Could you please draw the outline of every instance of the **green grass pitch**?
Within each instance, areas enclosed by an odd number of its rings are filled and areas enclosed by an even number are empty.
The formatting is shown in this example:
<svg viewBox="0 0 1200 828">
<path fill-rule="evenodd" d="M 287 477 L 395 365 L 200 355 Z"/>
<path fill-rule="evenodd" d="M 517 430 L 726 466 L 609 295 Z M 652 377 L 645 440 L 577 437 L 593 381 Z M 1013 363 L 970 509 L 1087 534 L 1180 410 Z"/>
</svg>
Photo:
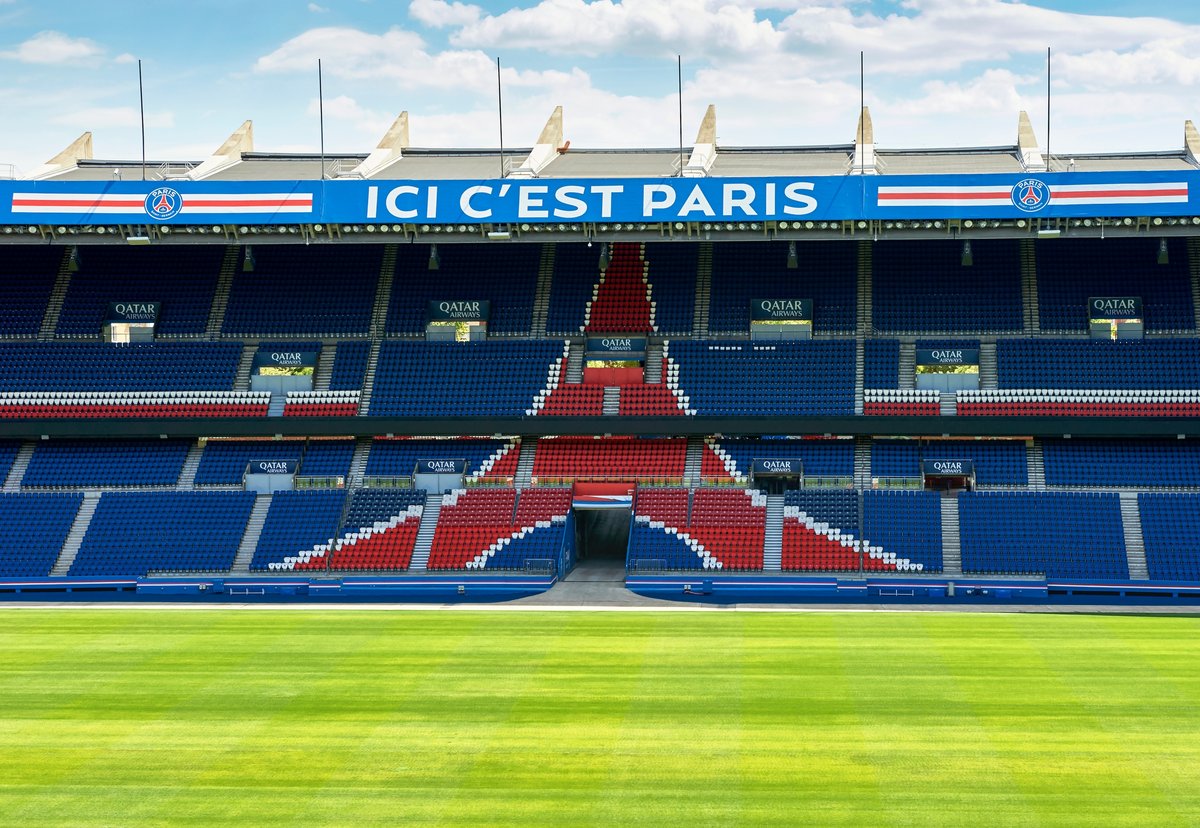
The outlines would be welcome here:
<svg viewBox="0 0 1200 828">
<path fill-rule="evenodd" d="M 1148 826 L 1200 825 L 1200 618 L 927 613 L 431 612 L 288 610 L 3 610 L 0 642 L 0 825 L 326 825 L 337 826 L 498 825 L 865 825 L 1011 825 Z"/>
</svg>

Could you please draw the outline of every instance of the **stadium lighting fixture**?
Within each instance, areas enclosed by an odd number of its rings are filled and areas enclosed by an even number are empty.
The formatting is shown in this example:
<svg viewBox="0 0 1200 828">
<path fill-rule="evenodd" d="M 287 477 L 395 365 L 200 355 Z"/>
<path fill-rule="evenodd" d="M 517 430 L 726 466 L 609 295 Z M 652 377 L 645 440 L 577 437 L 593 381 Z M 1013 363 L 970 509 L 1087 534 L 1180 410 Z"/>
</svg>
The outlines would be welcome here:
<svg viewBox="0 0 1200 828">
<path fill-rule="evenodd" d="M 786 263 L 787 269 L 798 269 L 798 259 L 796 245 L 795 241 L 790 241 L 789 244 Z"/>
<path fill-rule="evenodd" d="M 251 246 L 245 246 L 242 268 L 242 272 L 253 272 L 255 268 L 255 258 Z"/>
<path fill-rule="evenodd" d="M 1168 246 L 1165 238 L 1162 238 L 1159 245 L 1157 257 L 1157 263 L 1160 265 L 1165 265 L 1169 264 L 1169 257 Z"/>
<path fill-rule="evenodd" d="M 1057 228 L 1045 228 L 1037 230 L 1037 235 L 1040 238 L 1058 238 L 1061 234 L 1061 230 Z"/>
<path fill-rule="evenodd" d="M 509 240 L 511 237 L 510 231 L 494 230 L 487 233 L 487 238 L 490 240 Z"/>
<path fill-rule="evenodd" d="M 149 236 L 145 235 L 131 235 L 126 237 L 126 241 L 129 245 L 138 246 L 145 246 L 151 244 L 151 240 Z"/>
<path fill-rule="evenodd" d="M 961 266 L 966 267 L 973 266 L 973 254 L 971 244 L 969 240 L 964 240 L 961 255 Z"/>
</svg>

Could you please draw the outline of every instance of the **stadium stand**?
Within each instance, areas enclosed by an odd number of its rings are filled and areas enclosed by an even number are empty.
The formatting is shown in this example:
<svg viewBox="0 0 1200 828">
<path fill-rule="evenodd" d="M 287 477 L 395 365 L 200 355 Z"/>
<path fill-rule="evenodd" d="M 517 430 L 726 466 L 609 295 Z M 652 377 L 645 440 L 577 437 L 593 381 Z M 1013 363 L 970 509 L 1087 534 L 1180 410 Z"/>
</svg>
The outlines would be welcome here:
<svg viewBox="0 0 1200 828">
<path fill-rule="evenodd" d="M 896 241 L 873 247 L 872 312 L 876 331 L 895 333 L 947 332 L 980 333 L 1019 332 L 1024 329 L 1019 244 L 1012 240 L 973 240 L 973 265 L 969 268 L 962 265 L 962 245 L 955 241 Z"/>
<path fill-rule="evenodd" d="M 655 308 L 655 323 L 657 333 L 661 335 L 690 335 L 694 325 L 695 293 L 699 254 L 698 244 L 682 242 L 652 242 L 644 245 L 644 256 L 648 266 L 649 281 L 652 286 L 652 297 Z"/>
<path fill-rule="evenodd" d="M 250 567 L 251 571 L 263 571 L 275 568 L 269 565 L 300 558 L 301 553 L 323 543 L 331 544 L 337 535 L 345 500 L 345 490 L 316 490 L 312 491 L 284 491 L 274 492 Z"/>
<path fill-rule="evenodd" d="M 284 334 L 305 334 L 326 337 L 368 334 L 376 289 L 382 266 L 383 247 L 375 245 L 349 245 L 333 247 L 309 246 L 261 245 L 244 251 L 244 260 L 253 270 L 243 269 L 235 274 L 222 329 L 226 334 L 270 336 Z"/>
<path fill-rule="evenodd" d="M 490 439 L 455 439 L 443 440 L 421 439 L 395 439 L 377 438 L 372 443 L 365 471 L 366 477 L 411 477 L 418 461 L 424 459 L 462 459 L 466 461 L 465 477 L 511 478 L 515 473 L 520 451 L 519 442 Z"/>
<path fill-rule="evenodd" d="M 959 498 L 962 568 L 965 573 L 988 573 L 1098 579 L 1128 579 L 1129 573 L 1118 495 L 1111 493 L 1047 492 L 962 493 Z"/>
<path fill-rule="evenodd" d="M 895 561 L 897 570 L 905 571 L 913 568 L 926 572 L 941 572 L 943 565 L 942 528 L 939 494 L 927 491 L 884 491 L 870 490 L 863 493 L 862 516 L 862 535 L 865 542 L 879 548 L 885 562 Z"/>
<path fill-rule="evenodd" d="M 444 244 L 437 247 L 436 268 L 430 269 L 432 246 L 424 244 L 396 245 L 395 287 L 390 294 L 386 332 L 395 335 L 416 335 L 425 333 L 429 301 L 489 300 L 491 304 L 487 328 L 489 335 L 528 335 L 531 327 L 534 300 L 542 250 L 540 244 L 511 245 Z"/>
<path fill-rule="evenodd" d="M 330 379 L 329 391 L 358 391 L 362 387 L 368 365 L 371 347 L 371 343 L 363 340 L 339 341 L 336 346 L 335 359 Z"/>
<path fill-rule="evenodd" d="M 151 572 L 227 571 L 231 569 L 255 499 L 252 492 L 136 492 L 103 494 L 69 572 L 73 576 L 143 577 Z"/>
<path fill-rule="evenodd" d="M 352 572 L 359 571 L 402 571 L 409 567 L 421 520 L 425 495 L 424 490 L 372 489 L 353 490 L 344 524 L 335 538 L 314 543 L 266 564 L 267 570 Z"/>
<path fill-rule="evenodd" d="M 668 389 L 680 392 L 684 403 L 699 414 L 735 416 L 748 415 L 851 415 L 854 411 L 855 344 L 849 341 L 783 342 L 764 344 L 706 341 L 676 341 L 670 343 L 666 383 Z"/>
<path fill-rule="evenodd" d="M 899 416 L 939 416 L 941 412 L 941 392 L 931 389 L 864 389 L 863 414 L 868 415 Z"/>
<path fill-rule="evenodd" d="M 20 443 L 16 442 L 0 441 L 0 483 L 7 479 L 20 449 Z"/>
<path fill-rule="evenodd" d="M 203 450 L 195 479 L 195 485 L 241 485 L 248 464 L 253 460 L 303 460 L 306 448 L 304 440 L 265 441 L 261 440 L 209 440 Z M 305 471 L 302 462 L 300 471 Z"/>
<path fill-rule="evenodd" d="M 564 356 L 564 344 L 556 341 L 508 342 L 411 342 L 387 341 L 382 344 L 369 414 L 379 416 L 437 416 L 469 413 L 480 416 L 522 416 L 529 410 L 541 390 L 549 391 L 556 380 L 559 362 Z"/>
<path fill-rule="evenodd" d="M 25 487 L 99 487 L 174 486 L 179 478 L 191 444 L 185 440 L 125 440 L 103 441 L 57 440 L 37 443 L 21 483 Z"/>
<path fill-rule="evenodd" d="M 532 470 L 534 483 L 543 485 L 575 480 L 608 480 L 677 483 L 683 479 L 687 449 L 686 440 L 679 438 L 622 438 L 618 437 L 590 438 L 561 437 L 539 439 Z"/>
<path fill-rule="evenodd" d="M 1200 340 L 1184 339 L 1120 340 L 1004 339 L 997 343 L 998 389 L 1200 389 Z"/>
<path fill-rule="evenodd" d="M 703 453 L 701 463 L 701 479 L 707 482 L 721 482 L 731 479 L 741 482 L 747 480 L 754 459 L 789 459 L 798 458 L 802 461 L 805 478 L 852 478 L 854 471 L 854 442 L 849 440 L 762 439 L 757 438 L 721 439 L 710 438 L 705 441 L 708 450 Z"/>
<path fill-rule="evenodd" d="M 1189 441 L 1169 440 L 1104 440 L 1072 439 L 1072 440 L 1043 440 L 1043 452 L 1046 484 L 1060 486 L 1109 487 L 1135 487 L 1140 488 L 1200 486 L 1200 447 Z"/>
<path fill-rule="evenodd" d="M 788 268 L 789 246 L 787 242 L 730 242 L 713 245 L 709 332 L 716 334 L 743 334 L 750 329 L 750 309 L 753 299 L 789 299 L 812 298 L 814 333 L 848 332 L 855 330 L 857 302 L 856 297 L 857 248 L 854 242 L 838 242 L 796 245 L 796 268 Z"/>
<path fill-rule="evenodd" d="M 455 490 L 444 494 L 428 565 L 429 569 L 447 570 L 468 569 L 523 569 L 529 559 L 557 559 L 561 550 L 566 519 L 571 503 L 571 489 L 526 489 L 521 492 L 519 507 L 517 490 L 507 488 L 485 488 L 469 490 Z"/>
<path fill-rule="evenodd" d="M 0 338 L 31 338 L 38 335 L 58 272 L 64 261 L 64 252 L 61 248 L 44 246 L 28 247 L 10 247 L 0 257 L 0 301 L 6 311 L 0 315 Z"/>
<path fill-rule="evenodd" d="M 737 489 L 698 489 L 691 493 L 685 489 L 648 489 L 639 487 L 636 497 L 627 563 L 634 568 L 687 569 L 758 570 L 763 569 L 763 548 L 766 520 L 766 498 L 757 491 Z"/>
<path fill-rule="evenodd" d="M 78 271 L 72 274 L 57 325 L 57 335 L 99 337 L 110 302 L 161 301 L 160 312 L 155 324 L 155 336 L 201 334 L 205 332 L 226 248 L 218 246 L 193 246 L 183 256 L 178 249 L 167 247 L 94 246 L 76 247 Z"/>
<path fill-rule="evenodd" d="M 0 578 L 48 577 L 59 556 L 84 496 L 78 493 L 0 493 L 0 532 L 6 541 L 0 549 Z"/>
<path fill-rule="evenodd" d="M 336 477 L 345 477 L 349 475 L 355 447 L 354 440 L 333 439 L 329 440 L 309 440 L 303 453 L 301 466 L 297 473 L 301 477 L 323 478 Z"/>
<path fill-rule="evenodd" d="M 73 343 L 54 342 L 22 343 L 0 343 L 0 388 L 5 392 L 45 392 L 53 394 L 67 392 L 232 391 L 243 347 L 241 342 L 164 342 L 139 344 Z"/>
<path fill-rule="evenodd" d="M 1009 440 L 935 440 L 919 442 L 912 440 L 877 440 L 872 443 L 871 456 L 871 475 L 877 478 L 920 478 L 922 460 L 973 460 L 977 485 L 1024 486 L 1028 484 L 1028 466 L 1026 446 L 1023 441 Z"/>
<path fill-rule="evenodd" d="M 1200 494 L 1157 494 L 1143 493 L 1138 495 L 1138 505 L 1144 540 L 1146 561 L 1149 577 L 1153 580 L 1200 582 Z"/>
<path fill-rule="evenodd" d="M 1194 332 L 1196 327 L 1186 245 L 1183 239 L 1142 238 L 1138 239 L 1106 239 L 1101 243 L 1088 239 L 1064 239 L 1036 242 L 1037 292 L 1041 331 L 1045 332 L 1082 333 L 1088 329 L 1088 299 L 1092 297 L 1119 297 L 1138 296 L 1142 299 L 1145 330 L 1157 332 Z M 1159 264 L 1159 250 L 1162 243 L 1167 245 L 1169 262 Z"/>
<path fill-rule="evenodd" d="M 358 414 L 361 396 L 359 391 L 287 391 L 285 398 L 283 417 L 301 417 L 354 416 Z"/>
<path fill-rule="evenodd" d="M 900 353 L 900 344 L 898 340 L 890 339 L 872 339 L 864 341 L 864 389 L 898 389 Z"/>
<path fill-rule="evenodd" d="M 599 247 L 586 244 L 558 244 L 555 248 L 554 271 L 547 314 L 547 334 L 577 336 L 584 330 L 586 306 L 591 297 L 593 287 L 599 278 Z"/>
<path fill-rule="evenodd" d="M 610 263 L 602 270 L 584 314 L 584 331 L 591 333 L 649 333 L 657 330 L 655 319 L 655 306 L 652 299 L 652 287 L 647 278 L 647 265 L 642 253 L 642 245 L 630 243 L 610 244 Z"/>
</svg>

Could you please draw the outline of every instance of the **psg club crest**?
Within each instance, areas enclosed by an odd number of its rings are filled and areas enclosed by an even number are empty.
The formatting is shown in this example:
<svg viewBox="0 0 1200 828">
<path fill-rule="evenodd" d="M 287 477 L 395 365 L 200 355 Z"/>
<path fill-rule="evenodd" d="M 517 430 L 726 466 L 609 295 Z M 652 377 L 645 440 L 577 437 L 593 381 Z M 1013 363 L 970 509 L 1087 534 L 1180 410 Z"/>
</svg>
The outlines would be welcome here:
<svg viewBox="0 0 1200 828">
<path fill-rule="evenodd" d="M 1033 178 L 1020 181 L 1013 188 L 1011 192 L 1012 203 L 1020 210 L 1030 213 L 1037 212 L 1044 208 L 1050 201 L 1050 192 L 1042 181 Z"/>
<path fill-rule="evenodd" d="M 146 197 L 144 206 L 147 213 L 151 218 L 162 221 L 174 218 L 182 209 L 182 195 L 176 190 L 169 187 L 161 187 L 155 189 Z"/>
</svg>

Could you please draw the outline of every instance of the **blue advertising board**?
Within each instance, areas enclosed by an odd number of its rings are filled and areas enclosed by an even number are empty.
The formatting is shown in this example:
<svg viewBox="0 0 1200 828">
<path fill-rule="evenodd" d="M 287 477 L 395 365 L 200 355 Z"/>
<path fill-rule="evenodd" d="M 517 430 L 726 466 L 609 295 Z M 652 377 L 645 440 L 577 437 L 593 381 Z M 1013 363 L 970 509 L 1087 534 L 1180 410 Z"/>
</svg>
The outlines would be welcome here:
<svg viewBox="0 0 1200 828">
<path fill-rule="evenodd" d="M 726 177 L 631 179 L 434 180 L 384 181 L 367 180 L 140 182 L 0 181 L 0 225 L 281 224 L 456 224 L 815 221 L 971 218 L 1015 219 L 1098 216 L 1200 216 L 1200 170 L 1126 172 L 896 176 Z"/>
<path fill-rule="evenodd" d="M 956 460 L 950 459 L 946 460 L 922 460 L 922 472 L 925 477 L 968 477 L 974 473 L 973 460 L 967 459 Z"/>
</svg>

